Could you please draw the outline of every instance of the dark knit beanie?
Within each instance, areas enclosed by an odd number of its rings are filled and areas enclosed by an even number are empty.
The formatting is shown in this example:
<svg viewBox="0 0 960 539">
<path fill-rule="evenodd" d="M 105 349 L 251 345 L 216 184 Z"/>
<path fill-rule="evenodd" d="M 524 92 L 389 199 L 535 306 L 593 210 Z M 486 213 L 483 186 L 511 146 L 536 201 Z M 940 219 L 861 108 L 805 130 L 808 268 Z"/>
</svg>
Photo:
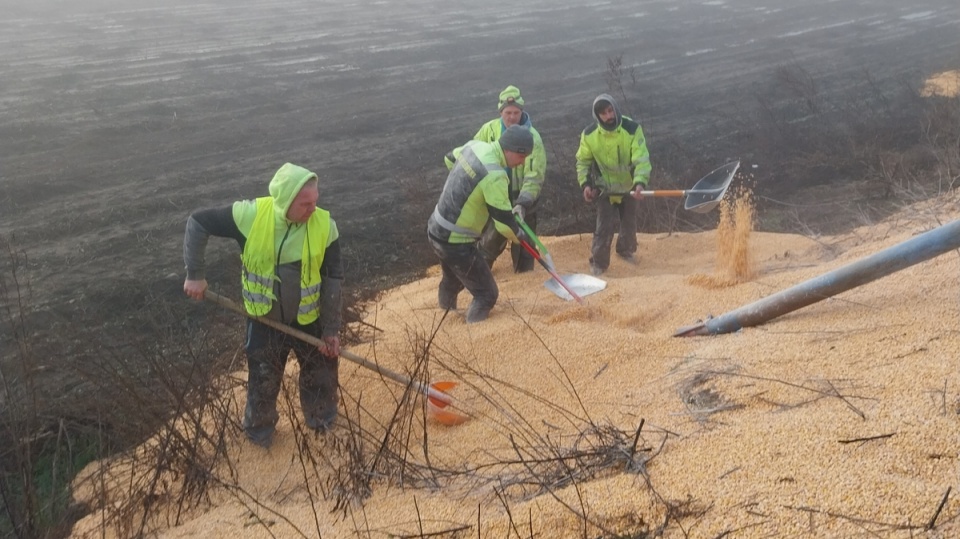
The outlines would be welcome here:
<svg viewBox="0 0 960 539">
<path fill-rule="evenodd" d="M 513 125 L 506 129 L 500 136 L 499 141 L 501 148 L 506 151 L 512 151 L 521 154 L 528 155 L 532 152 L 534 144 L 533 136 L 529 129 L 518 125 Z"/>
</svg>

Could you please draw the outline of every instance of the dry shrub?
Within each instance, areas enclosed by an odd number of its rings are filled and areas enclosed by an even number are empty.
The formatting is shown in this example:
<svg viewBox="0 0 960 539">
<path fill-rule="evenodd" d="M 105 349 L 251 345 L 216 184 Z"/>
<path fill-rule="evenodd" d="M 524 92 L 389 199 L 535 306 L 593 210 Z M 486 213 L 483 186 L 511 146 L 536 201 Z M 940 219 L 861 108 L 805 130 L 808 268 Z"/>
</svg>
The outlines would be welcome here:
<svg viewBox="0 0 960 539">
<path fill-rule="evenodd" d="M 238 471 L 239 464 L 229 447 L 244 443 L 237 422 L 243 390 L 237 378 L 205 378 L 205 393 L 180 396 L 181 410 L 167 420 L 160 432 L 138 447 L 89 467 L 76 482 L 77 494 L 93 511 L 79 536 L 139 537 L 185 521 L 192 515 L 230 499 L 242 504 L 251 514 L 251 524 L 269 535 L 271 526 L 280 522 L 306 537 L 320 533 L 320 521 L 328 510 L 347 520 L 361 514 L 364 500 L 380 485 L 432 490 L 440 488 L 493 491 L 505 505 L 547 494 L 558 499 L 561 489 L 625 471 L 646 477 L 646 466 L 659 451 L 645 439 L 642 419 L 638 427 L 625 430 L 601 421 L 591 420 L 585 410 L 562 410 L 577 431 L 565 436 L 545 435 L 526 422 L 509 422 L 495 414 L 487 420 L 502 422 L 511 443 L 502 454 L 472 466 L 452 465 L 432 456 L 422 415 L 423 395 L 410 386 L 398 394 L 394 410 L 369 410 L 362 404 L 360 395 L 341 387 L 341 414 L 336 435 L 318 438 L 299 420 L 294 366 L 289 367 L 279 402 L 282 421 L 290 421 L 297 449 L 292 461 L 270 463 L 292 472 L 273 495 L 246 489 Z M 441 325 L 431 329 L 408 329 L 408 343 L 414 366 L 408 376 L 424 383 L 431 363 L 462 379 L 470 362 L 434 348 L 433 339 Z M 292 518 L 285 516 L 279 499 L 291 495 L 309 498 L 316 529 L 297 529 Z M 463 381 L 487 401 L 500 402 L 500 395 L 514 389 L 508 382 L 488 377 L 479 386 Z M 566 505 L 574 517 L 609 534 L 609 522 L 595 522 L 584 507 Z M 506 415 L 515 416 L 518 410 L 503 410 Z M 582 313 L 585 309 L 576 307 L 567 312 Z"/>
</svg>

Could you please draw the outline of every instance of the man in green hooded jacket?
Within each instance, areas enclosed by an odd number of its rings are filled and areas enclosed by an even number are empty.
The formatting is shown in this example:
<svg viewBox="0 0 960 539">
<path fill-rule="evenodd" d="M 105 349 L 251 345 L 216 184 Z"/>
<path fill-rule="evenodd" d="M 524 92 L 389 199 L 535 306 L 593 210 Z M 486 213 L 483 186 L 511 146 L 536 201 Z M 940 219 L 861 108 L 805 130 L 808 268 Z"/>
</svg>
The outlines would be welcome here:
<svg viewBox="0 0 960 539">
<path fill-rule="evenodd" d="M 332 428 L 337 415 L 338 361 L 340 350 L 339 331 L 341 323 L 341 286 L 343 278 L 338 229 L 329 212 L 317 207 L 319 192 L 317 175 L 303 167 L 286 163 L 275 174 L 269 185 L 269 196 L 236 202 L 222 207 L 194 211 L 187 221 L 184 242 L 184 258 L 187 274 L 183 289 L 189 297 L 201 300 L 208 285 L 205 276 L 205 249 L 210 236 L 233 238 L 241 247 L 241 281 L 244 306 L 250 315 L 275 320 L 319 338 L 324 344 L 315 347 L 253 319 L 247 321 L 246 351 L 248 366 L 247 398 L 243 421 L 244 432 L 251 441 L 264 447 L 269 446 L 279 417 L 276 404 L 289 351 L 294 351 L 300 365 L 299 382 L 300 402 L 307 426 L 320 432 Z"/>
<path fill-rule="evenodd" d="M 597 221 L 591 248 L 590 267 L 593 275 L 601 275 L 609 266 L 612 241 L 619 219 L 619 231 L 616 247 L 617 255 L 630 263 L 636 263 L 637 200 L 642 198 L 641 192 L 648 184 L 651 171 L 651 164 L 642 129 L 639 123 L 621 114 L 618 104 L 609 94 L 601 94 L 594 100 L 593 107 L 594 122 L 582 132 L 576 158 L 577 177 L 585 201 L 597 203 Z"/>
<path fill-rule="evenodd" d="M 498 288 L 489 266 L 476 246 L 490 218 L 499 232 L 511 241 L 517 242 L 522 235 L 512 214 L 508 194 L 509 180 L 504 168 L 517 166 L 532 152 L 534 142 L 530 131 L 519 126 L 510 126 L 495 143 L 472 141 L 454 151 L 455 165 L 448 175 L 441 195 L 427 225 L 428 241 L 440 260 L 442 273 L 438 294 L 439 307 L 455 311 L 459 294 L 465 287 L 474 297 L 466 313 L 466 323 L 475 323 L 486 319 L 498 298 Z"/>
<path fill-rule="evenodd" d="M 514 212 L 519 215 L 535 233 L 537 222 L 537 203 L 544 183 L 546 168 L 546 154 L 541 136 L 532 124 L 530 115 L 524 109 L 524 100 L 516 86 L 509 85 L 499 95 L 498 108 L 500 116 L 482 125 L 472 139 L 484 142 L 496 142 L 509 127 L 516 125 L 526 128 L 531 132 L 534 142 L 533 150 L 520 165 L 506 168 L 509 183 L 509 199 Z M 484 257 L 491 266 L 505 249 L 508 239 L 498 232 L 492 222 L 488 222 L 479 243 L 479 247 Z M 518 273 L 534 270 L 534 258 L 518 244 L 514 243 L 510 246 L 514 271 Z M 448 170 L 452 169 L 454 164 L 453 152 L 449 152 L 445 158 Z"/>
</svg>

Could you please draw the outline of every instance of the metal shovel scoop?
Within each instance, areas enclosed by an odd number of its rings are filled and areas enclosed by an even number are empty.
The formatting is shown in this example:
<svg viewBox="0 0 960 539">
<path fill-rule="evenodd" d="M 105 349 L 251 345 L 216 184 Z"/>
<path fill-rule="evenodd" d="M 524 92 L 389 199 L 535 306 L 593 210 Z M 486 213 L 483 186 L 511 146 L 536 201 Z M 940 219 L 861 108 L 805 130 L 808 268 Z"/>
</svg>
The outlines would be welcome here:
<svg viewBox="0 0 960 539">
<path fill-rule="evenodd" d="M 583 297 L 602 290 L 606 287 L 606 282 L 598 278 L 583 274 L 568 274 L 564 276 L 558 275 L 548 250 L 520 216 L 515 216 L 516 221 L 523 231 L 535 243 L 536 249 L 526 241 L 520 240 L 521 245 L 550 273 L 552 278 L 544 283 L 545 287 L 561 298 L 567 300 L 574 300 L 583 305 Z"/>
<path fill-rule="evenodd" d="M 567 287 L 575 291 L 581 298 L 605 289 L 607 283 L 603 280 L 586 274 L 565 274 L 562 278 Z M 544 284 L 545 287 L 559 297 L 568 301 L 576 299 L 554 279 L 549 279 Z"/>
<path fill-rule="evenodd" d="M 726 164 L 703 177 L 689 190 L 643 190 L 639 192 L 644 196 L 661 197 L 686 197 L 684 209 L 698 213 L 706 213 L 714 209 L 720 202 L 740 165 L 740 161 L 738 160 Z"/>
<path fill-rule="evenodd" d="M 575 299 L 578 303 L 582 304 L 583 300 L 580 294 L 566 283 L 563 277 L 559 276 L 551 266 L 537 250 L 526 241 L 521 239 L 519 244 L 526 250 L 543 266 L 553 278 L 547 282 L 552 282 L 563 291 L 569 299 Z"/>
</svg>

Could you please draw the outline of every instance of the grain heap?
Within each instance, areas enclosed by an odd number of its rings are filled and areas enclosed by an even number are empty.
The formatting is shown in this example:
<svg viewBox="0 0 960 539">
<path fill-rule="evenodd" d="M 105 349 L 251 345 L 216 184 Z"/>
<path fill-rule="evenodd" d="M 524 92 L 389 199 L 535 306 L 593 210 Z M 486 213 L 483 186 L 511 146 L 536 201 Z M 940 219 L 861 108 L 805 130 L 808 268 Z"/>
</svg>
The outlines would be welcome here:
<svg viewBox="0 0 960 539">
<path fill-rule="evenodd" d="M 955 196 L 910 207 L 886 221 L 839 236 L 812 239 L 788 234 L 749 232 L 750 276 L 718 289 L 690 284 L 689 276 L 724 267 L 717 258 L 718 232 L 639 236 L 638 266 L 616 260 L 604 276 L 609 286 L 582 306 L 562 301 L 544 288 L 545 272 L 513 274 L 504 260 L 494 266 L 502 297 L 488 322 L 466 326 L 460 313 L 445 314 L 436 308 L 437 271 L 389 293 L 367 318 L 384 332 L 354 351 L 398 371 L 413 372 L 419 364 L 428 380 L 459 380 L 454 398 L 473 418 L 463 425 L 446 429 L 424 424 L 421 409 L 393 423 L 403 390 L 348 362 L 342 367 L 343 415 L 336 430 L 326 437 L 301 439 L 291 421 L 282 418 L 274 448 L 264 451 L 236 439 L 229 441 L 232 468 L 215 471 L 230 488 L 213 488 L 207 505 L 182 512 L 173 527 L 177 496 L 152 506 L 158 537 L 355 537 L 440 535 L 471 537 L 594 537 L 662 530 L 665 537 L 777 537 L 922 536 L 948 486 L 957 487 L 960 377 L 957 370 L 960 260 L 951 253 L 761 325 L 725 336 L 672 339 L 675 330 L 711 313 L 725 312 L 868 255 L 960 216 Z M 561 272 L 586 272 L 590 236 L 544 238 Z M 950 496 L 927 537 L 960 537 L 960 497 Z M 370 498 L 334 508 L 348 475 L 355 482 L 370 478 Z M 97 510 L 76 528 L 99 537 Z M 319 461 L 315 472 L 304 474 L 303 448 Z M 357 427 L 375 435 L 352 445 Z M 736 203 L 726 211 L 740 224 L 739 212 Z M 727 227 L 735 241 L 746 228 Z"/>
</svg>

